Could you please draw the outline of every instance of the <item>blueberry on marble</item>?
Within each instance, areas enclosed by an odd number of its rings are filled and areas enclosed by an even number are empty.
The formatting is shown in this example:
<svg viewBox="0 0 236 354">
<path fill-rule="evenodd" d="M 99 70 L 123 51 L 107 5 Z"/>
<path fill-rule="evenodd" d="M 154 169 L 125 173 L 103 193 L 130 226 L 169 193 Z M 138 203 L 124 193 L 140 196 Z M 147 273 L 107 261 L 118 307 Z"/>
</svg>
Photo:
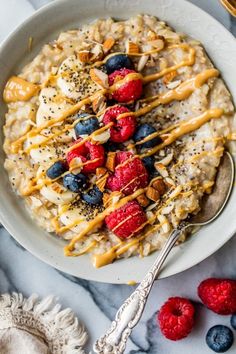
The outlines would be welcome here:
<svg viewBox="0 0 236 354">
<path fill-rule="evenodd" d="M 144 157 L 142 160 L 143 163 L 145 167 L 148 171 L 149 172 L 151 173 L 154 172 L 155 168 L 154 167 L 155 160 L 153 156 L 146 156 L 148 157 Z"/>
<path fill-rule="evenodd" d="M 82 113 L 84 114 L 79 114 L 76 119 L 80 119 L 74 128 L 75 132 L 77 138 L 82 135 L 88 135 L 90 134 L 99 128 L 99 124 L 98 119 L 94 116 L 90 115 L 92 114 Z"/>
<path fill-rule="evenodd" d="M 103 194 L 98 188 L 99 187 L 95 186 L 86 193 L 82 195 L 82 199 L 88 203 L 89 204 L 95 205 L 100 204 L 102 200 Z"/>
<path fill-rule="evenodd" d="M 236 313 L 232 315 L 231 318 L 230 322 L 232 327 L 236 330 Z"/>
<path fill-rule="evenodd" d="M 232 346 L 234 339 L 232 330 L 228 327 L 223 325 L 216 325 L 209 329 L 206 336 L 206 342 L 210 349 L 211 349 L 217 353 L 223 353 L 225 352 Z"/>
<path fill-rule="evenodd" d="M 67 169 L 66 165 L 64 161 L 57 161 L 46 171 L 46 175 L 51 179 L 55 179 L 59 177 L 65 172 L 67 171 Z"/>
<path fill-rule="evenodd" d="M 81 191 L 81 189 L 85 188 L 87 185 L 87 178 L 85 175 L 81 174 L 77 174 L 75 175 L 71 173 L 67 174 L 63 177 L 63 183 L 64 187 L 68 189 L 73 192 L 77 193 Z"/>
<path fill-rule="evenodd" d="M 135 68 L 134 67 L 132 60 L 126 55 L 124 54 L 118 54 L 112 56 L 106 61 L 105 66 L 107 73 L 110 74 L 117 70 L 124 68 L 131 69 Z"/>
<path fill-rule="evenodd" d="M 138 142 L 142 140 L 152 134 L 156 132 L 156 129 L 152 126 L 149 124 L 145 123 L 138 126 L 136 131 L 134 134 L 133 138 L 135 142 Z M 162 143 L 162 139 L 158 136 L 150 140 L 149 140 L 142 144 L 140 144 L 140 147 L 145 148 L 150 148 Z"/>
</svg>

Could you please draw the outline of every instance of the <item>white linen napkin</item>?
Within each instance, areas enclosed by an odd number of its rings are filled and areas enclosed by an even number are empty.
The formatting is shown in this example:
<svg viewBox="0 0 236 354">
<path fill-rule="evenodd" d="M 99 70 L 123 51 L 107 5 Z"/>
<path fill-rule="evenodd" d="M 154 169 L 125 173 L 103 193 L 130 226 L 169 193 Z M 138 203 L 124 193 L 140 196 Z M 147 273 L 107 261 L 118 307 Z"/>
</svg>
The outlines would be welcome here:
<svg viewBox="0 0 236 354">
<path fill-rule="evenodd" d="M 24 298 L 22 294 L 13 293 L 12 295 L 6 294 L 0 296 L 0 354 L 85 354 L 83 347 L 87 339 L 87 334 L 85 330 L 73 313 L 71 309 L 67 309 L 61 310 L 61 306 L 55 302 L 55 298 L 50 296 L 40 301 L 37 295 L 33 294 L 28 299 Z"/>
</svg>

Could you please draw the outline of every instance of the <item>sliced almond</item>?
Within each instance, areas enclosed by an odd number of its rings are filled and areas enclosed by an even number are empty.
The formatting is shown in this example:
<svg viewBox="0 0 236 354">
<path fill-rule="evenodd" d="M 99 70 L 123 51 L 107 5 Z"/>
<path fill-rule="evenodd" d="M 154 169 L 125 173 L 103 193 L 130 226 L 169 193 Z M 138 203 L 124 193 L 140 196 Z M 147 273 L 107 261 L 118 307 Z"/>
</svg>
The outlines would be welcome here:
<svg viewBox="0 0 236 354">
<path fill-rule="evenodd" d="M 107 88 L 109 87 L 108 80 L 108 75 L 102 71 L 96 68 L 92 68 L 90 71 L 90 76 L 93 81 L 98 85 L 103 88 Z"/>
<path fill-rule="evenodd" d="M 107 130 L 105 131 L 104 131 L 99 134 L 94 135 L 92 139 L 95 142 L 100 144 L 104 144 L 105 143 L 109 140 L 110 136 L 110 132 L 111 131 Z"/>
<path fill-rule="evenodd" d="M 149 30 L 147 34 L 147 40 L 150 41 L 154 40 L 158 38 L 158 36 L 154 31 L 150 30 Z"/>
<path fill-rule="evenodd" d="M 139 72 L 143 70 L 145 66 L 146 65 L 149 58 L 149 57 L 148 55 L 145 55 L 141 56 L 141 57 L 138 63 L 137 69 Z"/>
<path fill-rule="evenodd" d="M 166 84 L 167 84 L 173 80 L 177 75 L 177 71 L 175 70 L 172 71 L 168 73 L 163 76 L 163 83 Z"/>
<path fill-rule="evenodd" d="M 70 171 L 76 174 L 81 172 L 83 165 L 82 159 L 79 157 L 75 157 L 70 163 Z"/>
<path fill-rule="evenodd" d="M 158 171 L 161 176 L 165 178 L 169 176 L 168 172 L 166 168 L 162 163 L 156 162 L 154 165 L 156 170 Z"/>
<path fill-rule="evenodd" d="M 101 60 L 104 56 L 103 48 L 101 44 L 97 43 L 91 50 L 91 61 L 93 62 Z"/>
<path fill-rule="evenodd" d="M 78 54 L 79 60 L 83 63 L 87 63 L 89 62 L 91 57 L 91 53 L 88 51 L 82 51 L 78 52 Z"/>
<path fill-rule="evenodd" d="M 113 46 L 114 46 L 115 42 L 114 38 L 110 37 L 108 38 L 107 38 L 103 44 L 103 50 L 106 55 L 109 51 L 110 51 Z"/>
<path fill-rule="evenodd" d="M 109 175 L 108 171 L 107 173 L 97 180 L 96 183 L 97 186 L 100 191 L 103 192 L 105 189 L 106 184 L 108 176 L 109 176 Z"/>
<path fill-rule="evenodd" d="M 169 153 L 169 154 L 162 159 L 163 160 L 157 161 L 160 163 L 164 165 L 165 166 L 170 165 L 168 164 L 172 161 L 173 157 L 173 153 Z"/>
<path fill-rule="evenodd" d="M 164 233 L 168 233 L 170 230 L 171 229 L 170 224 L 166 216 L 160 214 L 159 216 L 158 214 L 158 219 L 161 225 L 162 229 Z"/>
<path fill-rule="evenodd" d="M 156 202 L 160 199 L 160 195 L 158 191 L 154 188 L 150 186 L 147 188 L 146 195 L 150 200 L 151 200 L 155 202 Z"/>
<path fill-rule="evenodd" d="M 166 191 L 166 185 L 164 181 L 162 180 L 164 179 L 158 179 L 156 180 L 152 183 L 152 187 L 158 191 L 161 197 Z"/>
<path fill-rule="evenodd" d="M 98 113 L 104 110 L 104 108 L 105 110 L 107 105 L 106 101 L 106 97 L 104 95 L 100 94 L 98 95 L 96 95 L 92 103 L 92 107 L 94 112 L 97 113 Z"/>
<path fill-rule="evenodd" d="M 139 53 L 140 50 L 137 44 L 133 42 L 129 41 L 127 41 L 126 44 L 126 53 L 129 54 L 134 54 Z"/>
<path fill-rule="evenodd" d="M 108 154 L 106 162 L 106 168 L 111 171 L 114 172 L 115 168 L 115 162 L 116 156 L 116 152 L 108 152 Z"/>
<path fill-rule="evenodd" d="M 142 194 L 138 196 L 137 199 L 138 203 L 143 207 L 145 207 L 149 205 L 149 201 L 147 197 L 146 198 L 145 194 Z"/>
<path fill-rule="evenodd" d="M 99 179 L 101 177 L 107 173 L 107 169 L 103 167 L 98 167 L 96 170 L 96 175 Z"/>
<path fill-rule="evenodd" d="M 177 81 L 173 81 L 167 84 L 166 87 L 169 89 L 173 89 L 180 85 L 181 84 L 181 80 L 175 80 Z"/>
<path fill-rule="evenodd" d="M 164 48 L 165 44 L 164 38 L 165 37 L 161 38 L 160 37 L 156 39 L 148 42 L 152 47 L 158 50 L 162 50 Z"/>
</svg>

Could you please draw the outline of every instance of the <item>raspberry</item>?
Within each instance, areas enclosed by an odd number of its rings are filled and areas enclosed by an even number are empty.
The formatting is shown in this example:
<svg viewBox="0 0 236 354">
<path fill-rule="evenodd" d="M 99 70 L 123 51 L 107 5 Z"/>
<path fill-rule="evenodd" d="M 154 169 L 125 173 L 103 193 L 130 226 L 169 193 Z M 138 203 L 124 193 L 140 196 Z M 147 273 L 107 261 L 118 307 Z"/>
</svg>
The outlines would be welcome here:
<svg viewBox="0 0 236 354">
<path fill-rule="evenodd" d="M 223 315 L 227 315 L 231 314 L 236 313 L 236 280 L 210 278 L 205 280 L 199 285 L 198 290 L 198 294 L 202 301 L 208 308 L 217 313 Z"/>
<path fill-rule="evenodd" d="M 88 141 L 85 142 L 85 143 L 68 152 L 66 158 L 69 165 L 73 159 L 77 157 L 81 158 L 82 162 L 86 162 L 91 160 L 91 161 L 91 162 L 83 166 L 82 172 L 86 174 L 95 172 L 97 167 L 99 167 L 103 165 L 105 160 L 105 154 L 104 147 L 101 145 L 95 145 Z M 82 140 L 80 138 L 73 143 L 76 144 Z M 92 162 L 94 159 L 96 161 Z"/>
<path fill-rule="evenodd" d="M 149 178 L 147 171 L 142 162 L 138 157 L 131 159 L 133 153 L 121 152 L 116 153 L 116 167 L 114 173 L 108 177 L 107 182 L 107 188 L 113 191 L 122 191 L 126 195 L 132 194 L 136 189 L 147 187 Z"/>
<path fill-rule="evenodd" d="M 136 118 L 133 116 L 127 116 L 117 120 L 117 116 L 123 113 L 125 113 L 129 112 L 129 109 L 123 106 L 116 105 L 115 107 L 108 109 L 104 115 L 103 119 L 103 123 L 106 125 L 112 122 L 115 124 L 110 128 L 110 140 L 118 143 L 127 141 L 134 133 L 136 126 Z"/>
<path fill-rule="evenodd" d="M 140 79 L 134 79 L 129 81 L 128 81 L 116 89 L 117 90 L 112 93 L 112 98 L 117 101 L 120 102 L 127 102 L 137 100 L 142 94 L 142 80 Z M 109 84 L 110 86 L 125 78 L 128 74 L 135 73 L 135 71 L 130 69 L 122 68 L 122 69 L 114 71 L 113 73 L 109 75 L 108 80 L 109 78 Z"/>
<path fill-rule="evenodd" d="M 187 299 L 179 297 L 171 297 L 161 308 L 157 317 L 158 322 L 159 320 L 160 329 L 163 335 L 167 338 L 174 341 L 179 340 L 186 337 L 191 331 L 193 327 L 194 321 L 194 316 L 195 310 L 193 304 Z"/>
<path fill-rule="evenodd" d="M 134 236 L 136 232 L 140 231 L 143 224 L 147 221 L 146 215 L 140 205 L 135 201 L 131 201 L 129 202 L 113 212 L 105 218 L 105 222 L 109 230 L 115 233 L 119 238 L 124 239 Z"/>
</svg>

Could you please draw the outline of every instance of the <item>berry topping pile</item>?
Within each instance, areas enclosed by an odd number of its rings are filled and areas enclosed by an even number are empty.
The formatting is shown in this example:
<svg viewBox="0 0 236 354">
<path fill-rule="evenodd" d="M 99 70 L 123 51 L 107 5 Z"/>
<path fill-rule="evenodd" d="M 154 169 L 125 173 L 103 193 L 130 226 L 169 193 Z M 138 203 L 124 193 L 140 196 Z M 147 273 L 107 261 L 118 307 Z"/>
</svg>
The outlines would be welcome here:
<svg viewBox="0 0 236 354">
<path fill-rule="evenodd" d="M 100 88 L 105 89 L 105 93 L 98 92 L 89 103 L 74 116 L 71 116 L 73 132 L 73 138 L 67 149 L 63 154 L 61 159 L 55 162 L 46 172 L 48 178 L 62 183 L 64 188 L 78 195 L 76 201 L 83 203 L 88 209 L 93 208 L 102 211 L 108 207 L 114 193 L 118 193 L 117 205 L 112 213 L 105 218 L 104 223 L 118 238 L 125 239 L 137 235 L 147 223 L 145 208 L 151 203 L 157 203 L 165 192 L 167 185 L 160 175 L 152 184 L 153 176 L 157 177 L 159 172 L 155 172 L 155 156 L 139 156 L 147 150 L 162 142 L 161 138 L 156 135 L 148 137 L 157 131 L 151 124 L 138 124 L 134 109 L 136 101 L 140 98 L 143 92 L 143 83 L 141 74 L 135 71 L 136 66 L 127 54 L 110 54 L 102 67 L 93 67 L 90 71 L 91 78 Z M 131 197 L 125 205 L 119 208 L 119 200 L 131 194 Z M 132 194 L 142 188 L 142 193 L 135 198 Z M 144 138 L 145 142 L 138 144 Z M 103 109 L 99 111 L 102 105 Z"/>
<path fill-rule="evenodd" d="M 108 228 L 110 230 L 120 238 L 125 239 L 134 236 L 143 226 L 147 219 L 146 215 L 143 210 L 140 206 L 136 201 L 129 202 L 106 217 L 105 221 Z"/>
<path fill-rule="evenodd" d="M 162 306 L 158 315 L 158 319 L 161 331 L 163 335 L 167 338 L 171 340 L 179 340 L 185 338 L 191 331 L 193 327 L 194 321 L 194 314 L 195 312 L 194 307 L 190 301 L 184 298 L 176 297 L 171 298 Z"/>
</svg>

